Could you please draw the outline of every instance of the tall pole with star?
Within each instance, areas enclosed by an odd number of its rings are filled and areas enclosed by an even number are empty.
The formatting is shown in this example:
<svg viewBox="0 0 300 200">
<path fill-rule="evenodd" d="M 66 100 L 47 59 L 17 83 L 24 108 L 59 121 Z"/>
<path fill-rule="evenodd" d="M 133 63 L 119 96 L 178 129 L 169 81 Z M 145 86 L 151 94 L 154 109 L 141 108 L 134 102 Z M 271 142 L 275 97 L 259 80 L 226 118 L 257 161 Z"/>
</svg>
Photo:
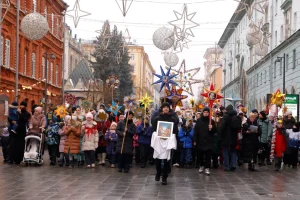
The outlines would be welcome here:
<svg viewBox="0 0 300 200">
<path fill-rule="evenodd" d="M 145 111 L 144 118 L 144 129 L 146 125 L 145 126 L 146 111 L 147 107 L 149 106 L 151 102 L 153 102 L 152 98 L 151 100 L 150 97 L 149 98 L 148 93 L 146 93 L 146 95 L 140 100 L 138 101 L 141 102 L 144 106 Z"/>
</svg>

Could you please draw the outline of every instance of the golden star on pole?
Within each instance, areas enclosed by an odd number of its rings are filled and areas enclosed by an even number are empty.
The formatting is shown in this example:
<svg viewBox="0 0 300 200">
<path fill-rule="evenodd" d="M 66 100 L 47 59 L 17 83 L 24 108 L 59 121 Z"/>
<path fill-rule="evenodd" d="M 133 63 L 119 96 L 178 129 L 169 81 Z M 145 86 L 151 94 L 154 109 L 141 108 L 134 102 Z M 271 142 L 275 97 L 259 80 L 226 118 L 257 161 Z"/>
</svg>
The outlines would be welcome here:
<svg viewBox="0 0 300 200">
<path fill-rule="evenodd" d="M 58 106 L 56 110 L 54 112 L 57 114 L 55 115 L 62 117 L 60 118 L 64 118 L 68 113 L 67 114 L 67 109 L 63 106 Z"/>
<path fill-rule="evenodd" d="M 276 106 L 281 108 L 283 103 L 285 100 L 285 94 L 281 93 L 280 89 L 279 89 L 274 93 L 272 95 L 271 100 L 271 104 L 277 105 Z"/>
<path fill-rule="evenodd" d="M 153 102 L 152 98 L 151 100 L 150 97 L 149 98 L 148 93 L 145 93 L 147 94 L 143 97 L 142 98 L 142 99 L 138 101 L 141 102 L 143 104 L 144 104 L 145 109 L 149 106 L 151 102 Z"/>
</svg>

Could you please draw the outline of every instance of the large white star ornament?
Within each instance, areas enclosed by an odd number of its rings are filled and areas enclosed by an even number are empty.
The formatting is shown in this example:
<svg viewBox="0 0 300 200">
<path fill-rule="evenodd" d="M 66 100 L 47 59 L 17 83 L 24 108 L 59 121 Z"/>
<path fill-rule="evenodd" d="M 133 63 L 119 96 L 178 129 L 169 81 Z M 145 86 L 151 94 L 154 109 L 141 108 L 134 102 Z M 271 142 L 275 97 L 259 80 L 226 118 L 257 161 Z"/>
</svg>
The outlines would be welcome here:
<svg viewBox="0 0 300 200">
<path fill-rule="evenodd" d="M 73 18 L 73 20 L 75 28 L 77 28 L 79 21 L 82 17 L 88 16 L 92 14 L 91 13 L 81 10 L 79 2 L 81 0 L 76 0 L 76 1 L 72 10 L 67 11 L 66 13 L 72 13 L 70 14 L 65 14 Z"/>
</svg>

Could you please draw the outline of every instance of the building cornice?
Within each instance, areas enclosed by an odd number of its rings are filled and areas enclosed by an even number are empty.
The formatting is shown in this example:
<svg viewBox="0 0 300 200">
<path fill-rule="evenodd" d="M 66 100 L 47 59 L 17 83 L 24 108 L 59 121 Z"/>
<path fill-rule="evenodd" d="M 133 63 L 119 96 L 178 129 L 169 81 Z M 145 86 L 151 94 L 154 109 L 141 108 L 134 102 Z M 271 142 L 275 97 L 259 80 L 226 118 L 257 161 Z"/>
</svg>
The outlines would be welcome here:
<svg viewBox="0 0 300 200">
<path fill-rule="evenodd" d="M 297 31 L 287 39 L 284 41 L 274 49 L 270 52 L 264 57 L 254 65 L 247 70 L 246 73 L 247 75 L 252 72 L 256 69 L 260 67 L 262 64 L 266 62 L 270 59 L 271 55 L 274 55 L 279 52 L 286 47 L 292 42 L 296 41 L 300 36 L 300 29 Z"/>
</svg>

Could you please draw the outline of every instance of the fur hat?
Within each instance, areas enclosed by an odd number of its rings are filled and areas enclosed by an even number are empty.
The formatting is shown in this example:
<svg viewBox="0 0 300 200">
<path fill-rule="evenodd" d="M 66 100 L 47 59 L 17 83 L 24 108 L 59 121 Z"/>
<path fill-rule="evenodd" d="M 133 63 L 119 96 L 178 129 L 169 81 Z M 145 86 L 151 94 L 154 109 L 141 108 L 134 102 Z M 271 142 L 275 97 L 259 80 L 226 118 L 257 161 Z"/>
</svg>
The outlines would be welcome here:
<svg viewBox="0 0 300 200">
<path fill-rule="evenodd" d="M 112 129 L 112 125 L 113 126 L 117 127 L 117 123 L 116 122 L 112 122 L 110 126 L 110 129 Z"/>
<path fill-rule="evenodd" d="M 95 117 L 95 121 L 100 122 L 102 122 L 106 120 L 108 116 L 106 112 L 104 111 L 106 110 L 100 109 L 99 110 L 96 114 Z"/>
<path fill-rule="evenodd" d="M 104 109 L 105 109 L 105 105 L 104 104 L 100 104 L 99 107 L 104 107 L 102 108 Z M 101 108 L 100 108 L 100 109 L 101 109 Z"/>
<path fill-rule="evenodd" d="M 203 112 L 210 112 L 210 108 L 208 107 L 204 107 L 202 111 Z"/>
<path fill-rule="evenodd" d="M 86 117 L 86 119 L 90 118 L 93 119 L 93 116 L 91 112 L 88 112 L 85 117 Z"/>
<path fill-rule="evenodd" d="M 165 106 L 166 107 L 170 108 L 170 104 L 168 102 L 164 102 L 165 103 L 162 103 L 161 108 L 162 110 Z"/>
</svg>

